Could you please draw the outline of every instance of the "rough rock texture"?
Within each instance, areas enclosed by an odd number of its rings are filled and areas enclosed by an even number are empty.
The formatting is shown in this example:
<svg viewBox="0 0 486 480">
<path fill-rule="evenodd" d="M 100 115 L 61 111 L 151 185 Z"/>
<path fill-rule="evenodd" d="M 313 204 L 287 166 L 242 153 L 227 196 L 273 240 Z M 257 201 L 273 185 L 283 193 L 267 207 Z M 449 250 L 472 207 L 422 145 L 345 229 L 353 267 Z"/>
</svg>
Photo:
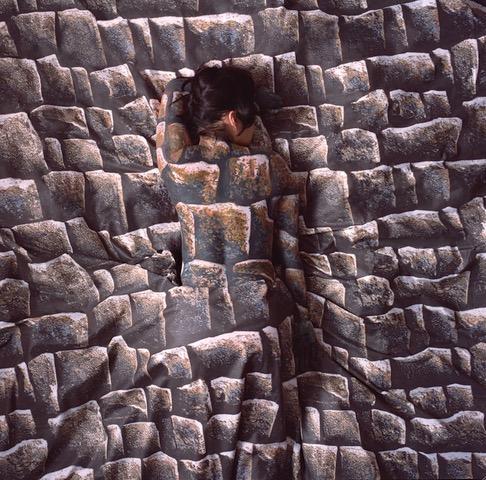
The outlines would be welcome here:
<svg viewBox="0 0 486 480">
<path fill-rule="evenodd" d="M 486 475 L 486 4 L 485 0 L 262 0 L 229 2 L 201 0 L 0 0 L 0 478 L 9 480 L 62 479 L 260 480 L 483 479 Z M 224 144 L 207 144 L 201 159 L 189 145 L 167 102 L 178 77 L 191 75 L 201 62 L 238 65 L 250 69 L 262 96 L 254 149 L 235 148 L 224 166 L 213 159 L 228 152 Z M 314 347 L 294 341 L 302 333 L 297 319 L 309 321 Z M 170 153 L 161 147 L 170 140 Z"/>
</svg>

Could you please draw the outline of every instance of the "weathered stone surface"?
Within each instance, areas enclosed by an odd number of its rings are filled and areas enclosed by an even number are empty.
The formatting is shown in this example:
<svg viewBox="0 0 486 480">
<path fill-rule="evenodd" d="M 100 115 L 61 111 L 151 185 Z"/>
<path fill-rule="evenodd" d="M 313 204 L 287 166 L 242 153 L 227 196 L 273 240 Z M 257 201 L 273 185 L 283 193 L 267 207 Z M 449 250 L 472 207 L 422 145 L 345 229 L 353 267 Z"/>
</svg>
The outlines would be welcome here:
<svg viewBox="0 0 486 480">
<path fill-rule="evenodd" d="M 454 74 L 455 93 L 461 99 L 472 99 L 476 94 L 476 85 L 479 66 L 479 58 L 478 45 L 476 39 L 467 39 L 451 47 L 451 61 Z"/>
<path fill-rule="evenodd" d="M 148 367 L 151 375 L 154 380 L 160 376 L 162 378 L 167 375 L 176 380 L 190 380 L 192 377 L 191 365 L 186 347 L 178 347 L 176 348 L 164 350 L 156 354 L 151 356 Z"/>
<path fill-rule="evenodd" d="M 30 318 L 24 320 L 18 324 L 21 330 L 25 347 L 25 354 L 33 358 L 39 354 L 69 348 L 84 347 L 88 347 L 88 320 L 85 314 L 77 312 L 71 313 L 62 313 Z"/>
<path fill-rule="evenodd" d="M 4 99 L 0 108 L 0 113 L 8 113 L 20 110 L 30 110 L 43 102 L 40 78 L 34 61 L 29 59 L 17 59 L 16 58 L 0 58 L 0 74 L 3 79 L 0 89 L 0 93 Z"/>
<path fill-rule="evenodd" d="M 327 445 L 331 444 L 340 445 L 360 445 L 361 443 L 360 431 L 355 412 L 348 410 L 343 411 L 339 410 L 321 410 L 321 417 L 322 442 Z"/>
<path fill-rule="evenodd" d="M 428 161 L 448 160 L 457 156 L 457 143 L 462 127 L 462 119 L 454 117 L 452 118 L 439 118 L 426 122 L 407 127 L 399 128 L 388 128 L 381 131 L 380 138 L 383 151 L 384 160 L 396 164 L 411 159 L 418 158 L 422 161 Z"/>
<path fill-rule="evenodd" d="M 120 175 L 116 173 L 105 172 L 99 171 L 91 171 L 86 173 L 86 197 L 88 201 L 86 206 L 87 210 L 91 212 L 94 225 L 96 230 L 107 230 L 115 234 L 125 233 L 128 229 Z M 110 211 L 110 216 L 107 218 L 104 212 Z"/>
<path fill-rule="evenodd" d="M 140 388 L 134 388 L 136 389 L 120 390 L 110 392 L 101 397 L 98 402 L 103 420 L 106 424 L 117 424 L 121 426 L 126 423 L 133 422 L 143 422 L 147 420 L 147 403 L 144 390 Z"/>
<path fill-rule="evenodd" d="M 463 103 L 466 118 L 465 119 L 463 131 L 459 140 L 461 149 L 461 156 L 468 159 L 473 158 L 480 158 L 484 157 L 484 153 L 486 146 L 486 121 L 486 97 L 478 97 L 474 99 Z"/>
<path fill-rule="evenodd" d="M 62 141 L 63 155 L 63 159 L 67 168 L 74 170 L 84 171 L 99 170 L 103 168 L 103 161 L 98 146 L 94 140 L 76 139 L 66 139 Z"/>
<path fill-rule="evenodd" d="M 346 378 L 335 374 L 328 374 L 320 372 L 307 372 L 297 376 L 299 397 L 306 402 L 309 406 L 313 406 L 319 410 L 326 408 L 349 408 L 349 391 Z"/>
<path fill-rule="evenodd" d="M 357 378 L 365 380 L 367 385 L 378 390 L 387 390 L 391 388 L 391 375 L 390 360 L 382 360 L 370 361 L 365 358 L 351 357 L 349 363 L 350 368 L 354 373 Z"/>
<path fill-rule="evenodd" d="M 404 52 L 408 49 L 408 42 L 406 26 L 401 5 L 393 5 L 383 9 L 385 40 L 385 44 L 386 48 L 390 54 L 396 54 Z"/>
<path fill-rule="evenodd" d="M 29 264 L 29 278 L 35 287 L 34 298 L 37 304 L 37 308 L 41 310 L 49 310 L 49 312 L 78 311 L 84 311 L 93 307 L 99 300 L 99 294 L 92 280 L 86 271 L 67 254 L 65 253 L 50 261 L 41 263 Z"/>
<path fill-rule="evenodd" d="M 55 417 L 48 419 L 48 424 L 53 436 L 53 441 L 50 445 L 49 451 L 52 455 L 52 465 L 64 466 L 75 458 L 77 463 L 81 462 L 87 466 L 103 462 L 105 457 L 107 438 L 103 425 L 99 407 L 96 401 L 92 400 L 82 405 L 69 409 Z"/>
<path fill-rule="evenodd" d="M 447 229 L 436 212 L 423 210 L 414 210 L 414 211 L 395 214 L 390 214 L 378 219 L 377 221 L 380 232 L 380 238 L 398 239 L 415 238 L 418 236 L 425 239 L 447 234 Z"/>
<path fill-rule="evenodd" d="M 311 478 L 322 475 L 326 478 L 334 478 L 336 470 L 337 451 L 337 447 L 315 444 L 303 443 L 302 448 L 308 471 Z"/>
<path fill-rule="evenodd" d="M 46 105 L 42 105 L 31 112 L 31 119 L 36 129 L 41 135 L 50 137 L 73 138 L 88 138 L 89 136 L 84 110 L 78 107 L 73 107 Z"/>
<path fill-rule="evenodd" d="M 154 422 L 134 422 L 126 424 L 121 427 L 123 435 L 124 452 L 127 457 L 146 457 L 160 450 L 159 433 Z"/>
<path fill-rule="evenodd" d="M 435 66 L 429 54 L 423 53 L 408 52 L 389 56 L 377 56 L 368 58 L 368 69 L 370 76 L 371 89 L 380 88 L 391 90 L 398 88 L 414 91 L 425 89 L 431 84 L 435 77 Z"/>
<path fill-rule="evenodd" d="M 71 105 L 76 103 L 74 85 L 70 69 L 65 67 L 61 67 L 55 54 L 45 57 L 37 59 L 37 66 L 42 85 L 43 98 L 45 103 L 57 105 Z"/>
<path fill-rule="evenodd" d="M 263 9 L 257 13 L 254 20 L 255 36 L 255 50 L 268 55 L 277 55 L 286 52 L 291 52 L 296 49 L 299 39 L 299 19 L 298 12 L 293 10 L 287 9 L 282 6 L 275 6 L 275 8 L 269 8 Z M 302 21 L 306 22 L 307 18 L 303 17 Z M 306 62 L 298 62 L 302 64 Z M 267 4 L 268 7 L 272 6 Z"/>
<path fill-rule="evenodd" d="M 415 418 L 411 420 L 410 425 L 411 430 L 410 433 L 411 442 L 419 448 L 428 451 L 436 449 L 443 449 L 452 450 L 460 448 L 464 451 L 473 450 L 483 445 L 486 438 L 486 431 L 484 427 L 484 413 L 477 411 L 463 411 L 445 419 L 425 418 Z"/>
<path fill-rule="evenodd" d="M 96 71 L 90 73 L 90 78 L 95 96 L 98 97 L 103 104 L 114 102 L 117 104 L 123 104 L 128 101 L 134 99 L 137 95 L 135 83 L 131 72 L 127 64 L 106 68 Z"/>
<path fill-rule="evenodd" d="M 429 347 L 418 353 L 405 357 L 398 357 L 391 360 L 393 387 L 399 387 L 410 388 L 422 386 L 426 387 L 436 385 L 440 378 L 445 383 L 453 383 L 458 381 L 460 377 L 459 373 L 453 364 L 451 350 L 444 348 L 439 348 Z"/>
<path fill-rule="evenodd" d="M 373 168 L 380 163 L 380 155 L 378 141 L 375 133 L 369 131 L 356 128 L 342 130 L 339 138 L 336 144 L 336 158 L 338 166 L 343 170 Z"/>
<path fill-rule="evenodd" d="M 17 178 L 29 178 L 36 175 L 47 173 L 48 168 L 44 159 L 42 144 L 27 115 L 23 112 L 14 114 L 0 115 L 0 154 L 2 158 L 1 172 L 3 176 L 11 176 Z"/>
<path fill-rule="evenodd" d="M 58 393 L 59 399 L 64 409 L 79 405 L 91 399 L 96 399 L 108 392 L 111 387 L 111 382 L 109 374 L 109 367 L 107 351 L 105 347 L 92 346 L 84 349 L 68 350 L 59 351 L 55 355 L 59 386 Z"/>
<path fill-rule="evenodd" d="M 141 460 L 142 461 L 143 469 L 149 477 L 155 480 L 178 480 L 179 476 L 177 466 L 177 461 L 171 457 L 162 452 L 157 452 Z"/>
<path fill-rule="evenodd" d="M 267 439 L 270 437 L 275 421 L 279 407 L 279 405 L 274 401 L 262 399 L 250 399 L 248 400 L 244 400 L 241 405 L 241 424 L 240 431 L 243 437 L 247 441 L 254 441 L 258 439 Z"/>
<path fill-rule="evenodd" d="M 386 448 L 393 447 L 398 447 L 406 444 L 406 424 L 404 419 L 392 413 L 385 411 L 376 409 L 372 409 L 371 416 L 372 427 L 374 440 L 381 446 Z"/>
<path fill-rule="evenodd" d="M 469 270 L 462 273 L 450 275 L 434 280 L 420 278 L 409 276 L 398 276 L 393 281 L 393 288 L 399 301 L 409 303 L 411 299 L 424 298 L 430 298 L 434 301 L 452 309 L 462 309 L 466 307 L 468 293 L 470 274 Z"/>
<path fill-rule="evenodd" d="M 31 294 L 29 284 L 23 280 L 6 278 L 1 280 L 0 281 L 0 299 L 1 297 L 0 312 L 3 319 L 2 321 L 14 322 L 30 315 L 30 302 Z"/>
<path fill-rule="evenodd" d="M 195 47 L 191 52 L 190 57 L 191 63 L 197 64 L 202 63 L 215 58 L 224 58 L 244 55 L 252 53 L 255 45 L 253 33 L 254 28 L 251 16 L 234 13 L 225 13 L 221 14 L 205 15 L 197 17 L 188 17 L 186 20 L 186 41 Z M 184 61 L 184 58 L 179 56 L 176 57 L 172 56 L 171 63 Z M 182 20 L 180 20 L 180 27 L 182 31 Z M 184 44 L 179 40 L 179 44 Z M 168 31 L 167 27 L 164 32 Z"/>
<path fill-rule="evenodd" d="M 174 431 L 174 436 L 175 444 L 180 452 L 183 454 L 191 456 L 196 455 L 204 455 L 206 452 L 205 440 L 202 425 L 199 421 L 174 415 L 171 418 Z"/>
<path fill-rule="evenodd" d="M 324 71 L 324 76 L 327 98 L 334 98 L 339 101 L 344 98 L 348 101 L 359 97 L 368 92 L 370 88 L 366 64 L 363 60 L 352 62 L 342 64 Z"/>
<path fill-rule="evenodd" d="M 289 52 L 275 56 L 275 74 L 275 88 L 285 105 L 309 104 L 309 93 L 306 82 L 305 67 L 296 63 L 296 57 L 295 52 Z"/>
<path fill-rule="evenodd" d="M 104 46 L 104 51 L 109 65 L 118 65 L 127 62 L 131 62 L 135 61 L 135 49 L 130 28 L 127 20 L 118 16 L 117 18 L 111 20 L 99 21 L 97 23 Z"/>
<path fill-rule="evenodd" d="M 317 210 L 314 208 L 309 207 L 305 214 L 307 226 L 337 226 L 342 227 L 347 226 L 353 222 L 351 210 L 348 199 L 349 195 L 346 172 L 337 172 L 324 167 L 312 170 L 309 175 L 308 180 L 308 205 L 316 204 L 323 205 L 322 209 Z"/>
<path fill-rule="evenodd" d="M 17 35 L 17 44 L 20 52 L 24 57 L 37 58 L 51 54 L 56 53 L 57 49 L 56 33 L 55 28 L 55 12 L 32 12 L 30 13 L 24 13 L 12 17 L 12 21 L 14 26 L 14 30 Z"/>
<path fill-rule="evenodd" d="M 300 54 L 302 55 L 304 64 L 317 64 L 324 68 L 334 67 L 342 62 L 341 41 L 339 35 L 338 17 L 333 15 L 329 15 L 317 9 L 310 11 L 303 11 L 299 12 L 299 16 L 302 22 L 301 33 L 303 40 Z"/>
<path fill-rule="evenodd" d="M 344 478 L 352 478 L 358 480 L 362 480 L 379 477 L 379 470 L 375 455 L 373 452 L 364 449 L 358 446 L 339 446 L 339 459 L 341 471 Z"/>
<path fill-rule="evenodd" d="M 418 457 L 418 453 L 410 448 L 406 447 L 393 450 L 382 451 L 377 454 L 377 458 L 381 474 L 386 478 L 419 478 Z"/>
<path fill-rule="evenodd" d="M 2 451 L 0 455 L 0 470 L 5 477 L 13 480 L 37 477 L 43 473 L 48 454 L 48 445 L 45 439 L 32 439 L 24 440 L 18 443 L 10 449 Z"/>
<path fill-rule="evenodd" d="M 354 159 L 361 160 L 360 168 L 365 167 L 370 167 L 366 169 L 348 172 L 348 180 L 350 191 L 350 200 L 353 210 L 354 218 L 361 223 L 371 221 L 380 216 L 394 211 L 396 206 L 396 200 L 395 187 L 392 167 L 384 165 L 375 166 L 379 161 L 379 152 L 376 137 L 364 136 L 369 145 L 362 146 L 358 143 L 353 139 L 351 144 L 357 147 L 354 153 L 352 148 L 348 150 L 350 160 L 352 166 Z M 375 156 L 369 159 L 370 162 L 376 161 L 376 163 L 371 165 L 365 160 L 367 155 L 366 153 L 370 154 L 374 151 Z M 354 132 L 360 132 L 357 129 L 343 130 L 343 132 L 349 132 L 351 138 Z M 358 142 L 361 135 L 355 135 Z M 360 131 L 369 135 L 372 132 Z"/>
<path fill-rule="evenodd" d="M 74 66 L 82 66 L 89 70 L 104 68 L 106 65 L 106 59 L 95 17 L 89 10 L 68 9 L 58 13 L 60 49 L 63 57 L 63 63 Z"/>
<path fill-rule="evenodd" d="M 409 343 L 410 333 L 407 327 L 404 314 L 402 309 L 393 308 L 385 314 L 374 316 L 367 316 L 365 320 L 366 336 L 367 345 L 375 353 L 379 355 L 391 355 L 395 356 L 408 354 L 409 348 Z"/>
<path fill-rule="evenodd" d="M 383 54 L 385 49 L 385 35 L 383 23 L 384 19 L 383 10 L 379 9 L 365 12 L 359 15 L 349 16 L 344 15 L 340 17 L 340 35 L 342 39 L 343 53 L 343 58 L 348 61 Z"/>
<path fill-rule="evenodd" d="M 429 416 L 438 418 L 447 416 L 446 396 L 442 387 L 419 387 L 409 391 L 409 398 L 414 405 L 417 416 Z"/>
<path fill-rule="evenodd" d="M 137 480 L 141 480 L 141 458 L 124 458 L 117 460 L 113 461 L 103 464 L 101 468 L 103 473 L 104 478 L 111 480 L 122 477 L 132 478 Z"/>
<path fill-rule="evenodd" d="M 351 117 L 350 122 L 354 123 L 359 128 L 376 132 L 388 126 L 388 99 L 383 89 L 377 89 L 359 98 L 350 104 L 350 109 L 345 112 Z"/>
<path fill-rule="evenodd" d="M 366 347 L 365 330 L 363 319 L 355 315 L 343 308 L 331 302 L 329 300 L 326 304 L 323 322 L 324 334 L 324 340 L 328 341 L 349 351 L 351 355 L 360 356 L 365 356 Z"/>
<path fill-rule="evenodd" d="M 223 469 L 221 460 L 219 455 L 215 454 L 211 455 L 207 455 L 202 459 L 198 461 L 190 460 L 182 460 L 180 463 L 180 470 L 182 475 L 186 478 L 208 478 L 212 477 L 216 480 L 223 480 Z"/>
<path fill-rule="evenodd" d="M 402 8 L 407 29 L 408 34 L 409 48 L 415 51 L 432 47 L 438 44 L 440 40 L 440 33 L 439 15 L 436 0 L 417 0 L 412 2 L 404 4 Z"/>
</svg>

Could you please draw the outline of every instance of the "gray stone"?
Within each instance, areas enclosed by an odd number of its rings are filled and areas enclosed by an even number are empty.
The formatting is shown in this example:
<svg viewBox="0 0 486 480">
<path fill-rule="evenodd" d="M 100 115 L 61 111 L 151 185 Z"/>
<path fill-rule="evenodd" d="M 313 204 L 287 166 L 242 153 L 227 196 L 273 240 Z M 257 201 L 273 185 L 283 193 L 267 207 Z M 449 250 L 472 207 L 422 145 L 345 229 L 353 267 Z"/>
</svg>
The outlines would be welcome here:
<svg viewBox="0 0 486 480">
<path fill-rule="evenodd" d="M 85 314 L 77 312 L 71 313 L 62 313 L 30 318 L 24 320 L 18 324 L 22 332 L 23 341 L 30 356 L 34 357 L 41 353 L 54 351 L 69 348 L 82 348 L 88 346 L 88 320 Z"/>
<path fill-rule="evenodd" d="M 45 103 L 57 105 L 71 105 L 76 103 L 76 98 L 73 80 L 70 69 L 60 65 L 55 54 L 37 59 L 37 67 L 41 79 L 43 98 Z"/>
<path fill-rule="evenodd" d="M 45 463 L 47 459 L 48 451 L 48 445 L 46 440 L 38 438 L 25 440 L 18 443 L 10 449 L 2 451 L 0 455 L 0 470 L 5 477 L 12 480 L 16 480 L 39 477 L 44 471 Z"/>
<path fill-rule="evenodd" d="M 17 39 L 17 45 L 22 56 L 33 58 L 37 58 L 55 53 L 57 53 L 57 46 L 55 26 L 55 12 L 34 12 L 30 13 L 24 13 L 12 17 L 12 20 Z"/>
<path fill-rule="evenodd" d="M 384 160 L 395 164 L 409 160 L 411 158 L 420 158 L 421 161 L 432 161 L 447 160 L 453 158 L 457 155 L 457 143 L 462 125 L 462 119 L 455 117 L 450 118 L 438 118 L 427 122 L 416 124 L 412 126 L 400 128 L 388 128 L 381 131 L 380 137 Z"/>
<path fill-rule="evenodd" d="M 66 167 L 72 170 L 84 171 L 99 170 L 103 168 L 103 161 L 98 146 L 94 140 L 76 139 L 64 139 L 62 142 L 63 156 Z"/>
<path fill-rule="evenodd" d="M 367 69 L 365 61 L 361 61 L 351 62 L 342 64 L 324 71 L 324 76 L 326 91 L 328 98 L 334 98 L 339 101 L 345 97 L 347 101 L 356 99 L 369 91 L 370 87 Z"/>
<path fill-rule="evenodd" d="M 48 172 L 48 168 L 44 158 L 42 144 L 26 113 L 22 112 L 5 115 L 0 115 L 0 154 L 2 158 L 2 163 L 1 170 L 2 176 L 11 176 L 17 178 L 30 178 L 34 176 L 42 175 Z"/>
<path fill-rule="evenodd" d="M 454 73 L 454 78 L 455 94 L 462 100 L 473 98 L 476 94 L 476 86 L 479 64 L 479 58 L 478 45 L 476 39 L 467 39 L 451 47 L 451 61 Z"/>
<path fill-rule="evenodd" d="M 360 431 L 355 412 L 350 410 L 340 411 L 342 410 L 323 410 L 320 412 L 321 416 L 322 442 L 326 444 L 326 445 L 331 444 L 339 445 L 343 444 L 348 445 L 360 445 L 361 443 Z"/>
<path fill-rule="evenodd" d="M 397 298 L 401 301 L 410 302 L 411 299 L 423 298 L 430 298 L 434 301 L 453 309 L 464 309 L 467 305 L 467 300 L 470 277 L 470 271 L 466 271 L 456 275 L 451 275 L 434 280 L 409 276 L 398 276 L 393 281 L 393 288 L 396 293 Z"/>
<path fill-rule="evenodd" d="M 371 88 L 382 88 L 386 90 L 392 90 L 398 88 L 414 91 L 426 88 L 435 79 L 435 67 L 429 53 L 410 52 L 387 56 L 378 56 L 367 58 L 370 77 Z"/>
<path fill-rule="evenodd" d="M 436 418 L 446 417 L 448 413 L 447 409 L 446 398 L 444 391 L 442 387 L 419 387 L 409 391 L 409 398 L 414 405 L 417 416 L 437 417 Z"/>
<path fill-rule="evenodd" d="M 0 281 L 0 296 L 1 300 L 0 307 L 0 313 L 2 316 L 2 321 L 14 322 L 30 315 L 30 304 L 31 294 L 29 284 L 23 280 L 10 278 L 5 278 Z"/>
<path fill-rule="evenodd" d="M 351 478 L 354 480 L 367 480 L 371 478 L 380 478 L 379 470 L 375 455 L 373 452 L 364 449 L 358 446 L 339 446 L 339 459 L 341 472 L 344 478 Z"/>
<path fill-rule="evenodd" d="M 456 449 L 469 450 L 473 450 L 483 445 L 486 439 L 486 431 L 484 425 L 484 413 L 477 411 L 463 411 L 445 419 L 425 418 L 415 418 L 410 421 L 410 442 L 425 451 L 446 449 L 454 451 Z"/>
<path fill-rule="evenodd" d="M 439 21 L 439 15 L 436 0 L 418 0 L 404 4 L 402 7 L 408 34 L 409 48 L 412 50 L 418 51 L 431 46 L 435 46 L 439 43 L 441 31 Z"/>
<path fill-rule="evenodd" d="M 107 441 L 107 436 L 103 426 L 99 408 L 96 401 L 92 400 L 78 407 L 72 408 L 60 414 L 56 417 L 48 419 L 48 423 L 53 436 L 53 440 L 50 444 L 50 450 L 54 455 L 53 466 L 64 463 L 67 455 L 71 458 L 76 458 L 85 465 L 91 465 L 96 462 L 103 462 L 105 458 L 105 452 Z"/>
<path fill-rule="evenodd" d="M 88 273 L 67 254 L 62 255 L 50 261 L 41 263 L 29 264 L 29 279 L 35 286 L 35 292 L 34 296 L 39 308 L 46 309 L 48 307 L 49 312 L 78 311 L 83 311 L 92 308 L 99 300 L 99 295 L 97 290 Z"/>
<path fill-rule="evenodd" d="M 375 441 L 382 447 L 398 447 L 406 444 L 406 424 L 404 419 L 390 412 L 376 409 L 371 409 L 371 417 L 373 436 Z"/>
<path fill-rule="evenodd" d="M 383 89 L 378 89 L 370 92 L 370 93 L 359 98 L 355 101 L 351 103 L 350 108 L 346 112 L 349 116 L 351 122 L 361 129 L 373 131 L 379 131 L 388 126 L 388 98 Z"/>
<path fill-rule="evenodd" d="M 119 390 L 110 392 L 101 397 L 98 402 L 100 406 L 101 415 L 106 424 L 116 424 L 121 426 L 126 423 L 137 422 L 143 422 L 147 420 L 147 403 L 144 390 L 140 388 L 132 388 L 134 389 Z"/>
<path fill-rule="evenodd" d="M 343 227 L 348 226 L 353 223 L 351 208 L 348 200 L 349 194 L 346 172 L 331 170 L 329 168 L 323 167 L 311 171 L 308 178 L 308 206 L 318 204 L 323 206 L 323 209 L 308 208 L 305 214 L 307 226 L 322 226 Z"/>
<path fill-rule="evenodd" d="M 84 67 L 88 70 L 98 69 L 106 67 L 107 63 L 95 17 L 91 11 L 87 10 L 79 10 L 73 8 L 58 13 L 60 49 L 63 57 L 63 63 L 74 66 L 80 66 Z"/>
<path fill-rule="evenodd" d="M 59 386 L 58 391 L 58 396 L 63 410 L 70 407 L 77 406 L 92 399 L 98 398 L 111 390 L 111 381 L 109 373 L 109 363 L 106 347 L 94 346 L 83 349 L 65 350 L 55 353 L 56 365 Z"/>
<path fill-rule="evenodd" d="M 137 95 L 135 83 L 131 72 L 127 64 L 106 68 L 96 71 L 90 73 L 90 78 L 92 85 L 94 95 L 104 104 L 111 102 L 118 104 L 123 104 L 128 101 L 134 99 Z"/>
<path fill-rule="evenodd" d="M 49 137 L 80 138 L 88 138 L 89 136 L 84 110 L 78 107 L 57 106 L 49 105 L 42 105 L 31 111 L 31 118 L 36 129 L 41 135 Z"/>
<path fill-rule="evenodd" d="M 101 36 L 107 61 L 109 65 L 117 65 L 135 61 L 135 49 L 130 28 L 127 20 L 120 17 L 118 17 L 111 20 L 99 21 L 97 23 Z"/>
<path fill-rule="evenodd" d="M 419 477 L 418 458 L 418 453 L 410 448 L 407 447 L 394 450 L 390 450 L 378 452 L 377 457 L 381 472 L 384 478 L 417 479 L 422 478 Z"/>
<path fill-rule="evenodd" d="M 131 423 L 126 423 L 121 427 L 123 436 L 124 452 L 127 457 L 145 457 L 157 452 L 160 451 L 161 447 L 159 439 L 159 433 L 154 422 L 133 422 Z"/>
<path fill-rule="evenodd" d="M 365 12 L 359 15 L 348 16 L 344 15 L 340 17 L 340 35 L 342 40 L 343 50 L 343 58 L 348 61 L 383 54 L 385 49 L 385 33 L 383 24 L 384 20 L 383 10 L 378 9 Z"/>
<path fill-rule="evenodd" d="M 34 61 L 29 59 L 7 58 L 0 58 L 0 76 L 4 79 L 0 88 L 0 93 L 4 100 L 0 107 L 0 113 L 8 113 L 20 110 L 30 110 L 36 107 L 44 101 L 42 95 L 40 78 Z"/>
<path fill-rule="evenodd" d="M 399 355 L 405 355 L 409 352 L 410 332 L 407 326 L 403 310 L 398 308 L 393 308 L 383 315 L 367 316 L 365 320 L 366 336 L 366 343 L 373 353 L 379 356 L 388 355 L 398 356 Z"/>
</svg>

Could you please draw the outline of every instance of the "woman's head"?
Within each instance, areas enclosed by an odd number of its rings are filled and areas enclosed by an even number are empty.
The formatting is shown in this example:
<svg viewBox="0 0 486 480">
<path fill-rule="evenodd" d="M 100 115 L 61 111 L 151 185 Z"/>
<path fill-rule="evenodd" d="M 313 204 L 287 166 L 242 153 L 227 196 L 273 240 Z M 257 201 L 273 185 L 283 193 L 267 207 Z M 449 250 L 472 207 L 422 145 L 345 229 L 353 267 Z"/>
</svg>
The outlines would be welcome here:
<svg viewBox="0 0 486 480">
<path fill-rule="evenodd" d="M 212 67 L 202 66 L 197 69 L 194 76 L 183 82 L 183 88 L 189 82 L 191 86 L 190 94 L 186 96 L 186 115 L 187 125 L 194 140 L 198 140 L 199 135 L 210 135 L 223 138 L 242 145 L 250 145 L 254 131 L 256 116 L 259 112 L 259 108 L 255 98 L 255 85 L 249 72 L 241 68 L 233 66 Z"/>
</svg>

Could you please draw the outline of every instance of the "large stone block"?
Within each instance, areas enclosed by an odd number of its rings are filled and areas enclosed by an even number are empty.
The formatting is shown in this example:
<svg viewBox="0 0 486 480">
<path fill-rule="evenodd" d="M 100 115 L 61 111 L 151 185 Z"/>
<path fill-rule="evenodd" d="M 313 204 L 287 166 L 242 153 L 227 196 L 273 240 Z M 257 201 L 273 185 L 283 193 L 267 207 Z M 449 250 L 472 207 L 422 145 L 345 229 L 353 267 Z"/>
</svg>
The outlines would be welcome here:
<svg viewBox="0 0 486 480">
<path fill-rule="evenodd" d="M 388 128 L 380 132 L 380 139 L 384 160 L 395 164 L 408 161 L 431 161 L 448 160 L 457 156 L 457 144 L 462 126 L 462 119 L 455 117 L 450 118 L 439 118 L 426 122 L 417 124 L 409 127 L 397 128 Z"/>
<path fill-rule="evenodd" d="M 304 215 L 307 226 L 322 226 L 343 227 L 348 226 L 353 223 L 353 219 L 351 209 L 348 198 L 349 194 L 346 172 L 342 171 L 335 171 L 325 167 L 312 170 L 309 174 L 307 192 L 307 202 L 309 206 Z M 322 208 L 316 209 L 312 206 L 317 204 L 322 206 Z"/>
<path fill-rule="evenodd" d="M 385 50 L 385 42 L 384 19 L 383 10 L 379 9 L 367 11 L 359 15 L 348 16 L 344 15 L 340 17 L 339 25 L 343 48 L 343 58 L 347 61 L 360 59 L 366 57 L 383 54 Z"/>
<path fill-rule="evenodd" d="M 111 383 L 107 351 L 105 347 L 94 346 L 83 349 L 58 351 L 55 355 L 58 383 L 58 396 L 61 404 L 64 409 L 79 405 L 89 400 L 98 398 L 111 390 Z"/>
<path fill-rule="evenodd" d="M 0 455 L 0 470 L 5 478 L 12 480 L 22 480 L 38 478 L 43 474 L 48 454 L 48 446 L 46 440 L 38 438 L 25 440 L 18 443 L 10 449 L 2 451 Z"/>
<path fill-rule="evenodd" d="M 91 278 L 87 272 L 66 253 L 48 262 L 28 264 L 29 281 L 34 285 L 34 299 L 37 310 L 46 312 L 86 311 L 92 308 L 99 300 L 99 293 Z"/>
<path fill-rule="evenodd" d="M 221 59 L 237 56 L 243 56 L 254 52 L 255 45 L 253 20 L 251 16 L 233 13 L 217 14 L 189 17 L 185 18 L 186 32 L 186 42 L 193 47 L 188 60 L 193 64 L 197 65 L 216 58 Z M 185 61 L 184 57 L 177 55 L 174 61 L 174 54 L 166 58 L 172 64 Z M 178 39 L 180 45 L 184 46 L 183 39 Z M 171 54 L 171 49 L 166 49 L 166 55 Z M 163 34 L 171 30 L 166 26 Z M 180 26 L 182 30 L 182 20 Z"/>
<path fill-rule="evenodd" d="M 53 418 L 48 418 L 48 424 L 51 431 L 53 440 L 50 444 L 49 457 L 51 468 L 71 465 L 80 463 L 87 467 L 97 465 L 106 460 L 107 435 L 103 426 L 100 410 L 96 401 L 92 400 L 82 405 L 68 410 Z"/>
<path fill-rule="evenodd" d="M 42 94 L 40 77 L 34 61 L 29 59 L 7 58 L 0 58 L 0 75 L 3 79 L 0 89 L 0 93 L 3 99 L 0 109 L 0 113 L 8 113 L 20 110 L 30 110 L 36 107 L 44 101 Z"/>
</svg>

